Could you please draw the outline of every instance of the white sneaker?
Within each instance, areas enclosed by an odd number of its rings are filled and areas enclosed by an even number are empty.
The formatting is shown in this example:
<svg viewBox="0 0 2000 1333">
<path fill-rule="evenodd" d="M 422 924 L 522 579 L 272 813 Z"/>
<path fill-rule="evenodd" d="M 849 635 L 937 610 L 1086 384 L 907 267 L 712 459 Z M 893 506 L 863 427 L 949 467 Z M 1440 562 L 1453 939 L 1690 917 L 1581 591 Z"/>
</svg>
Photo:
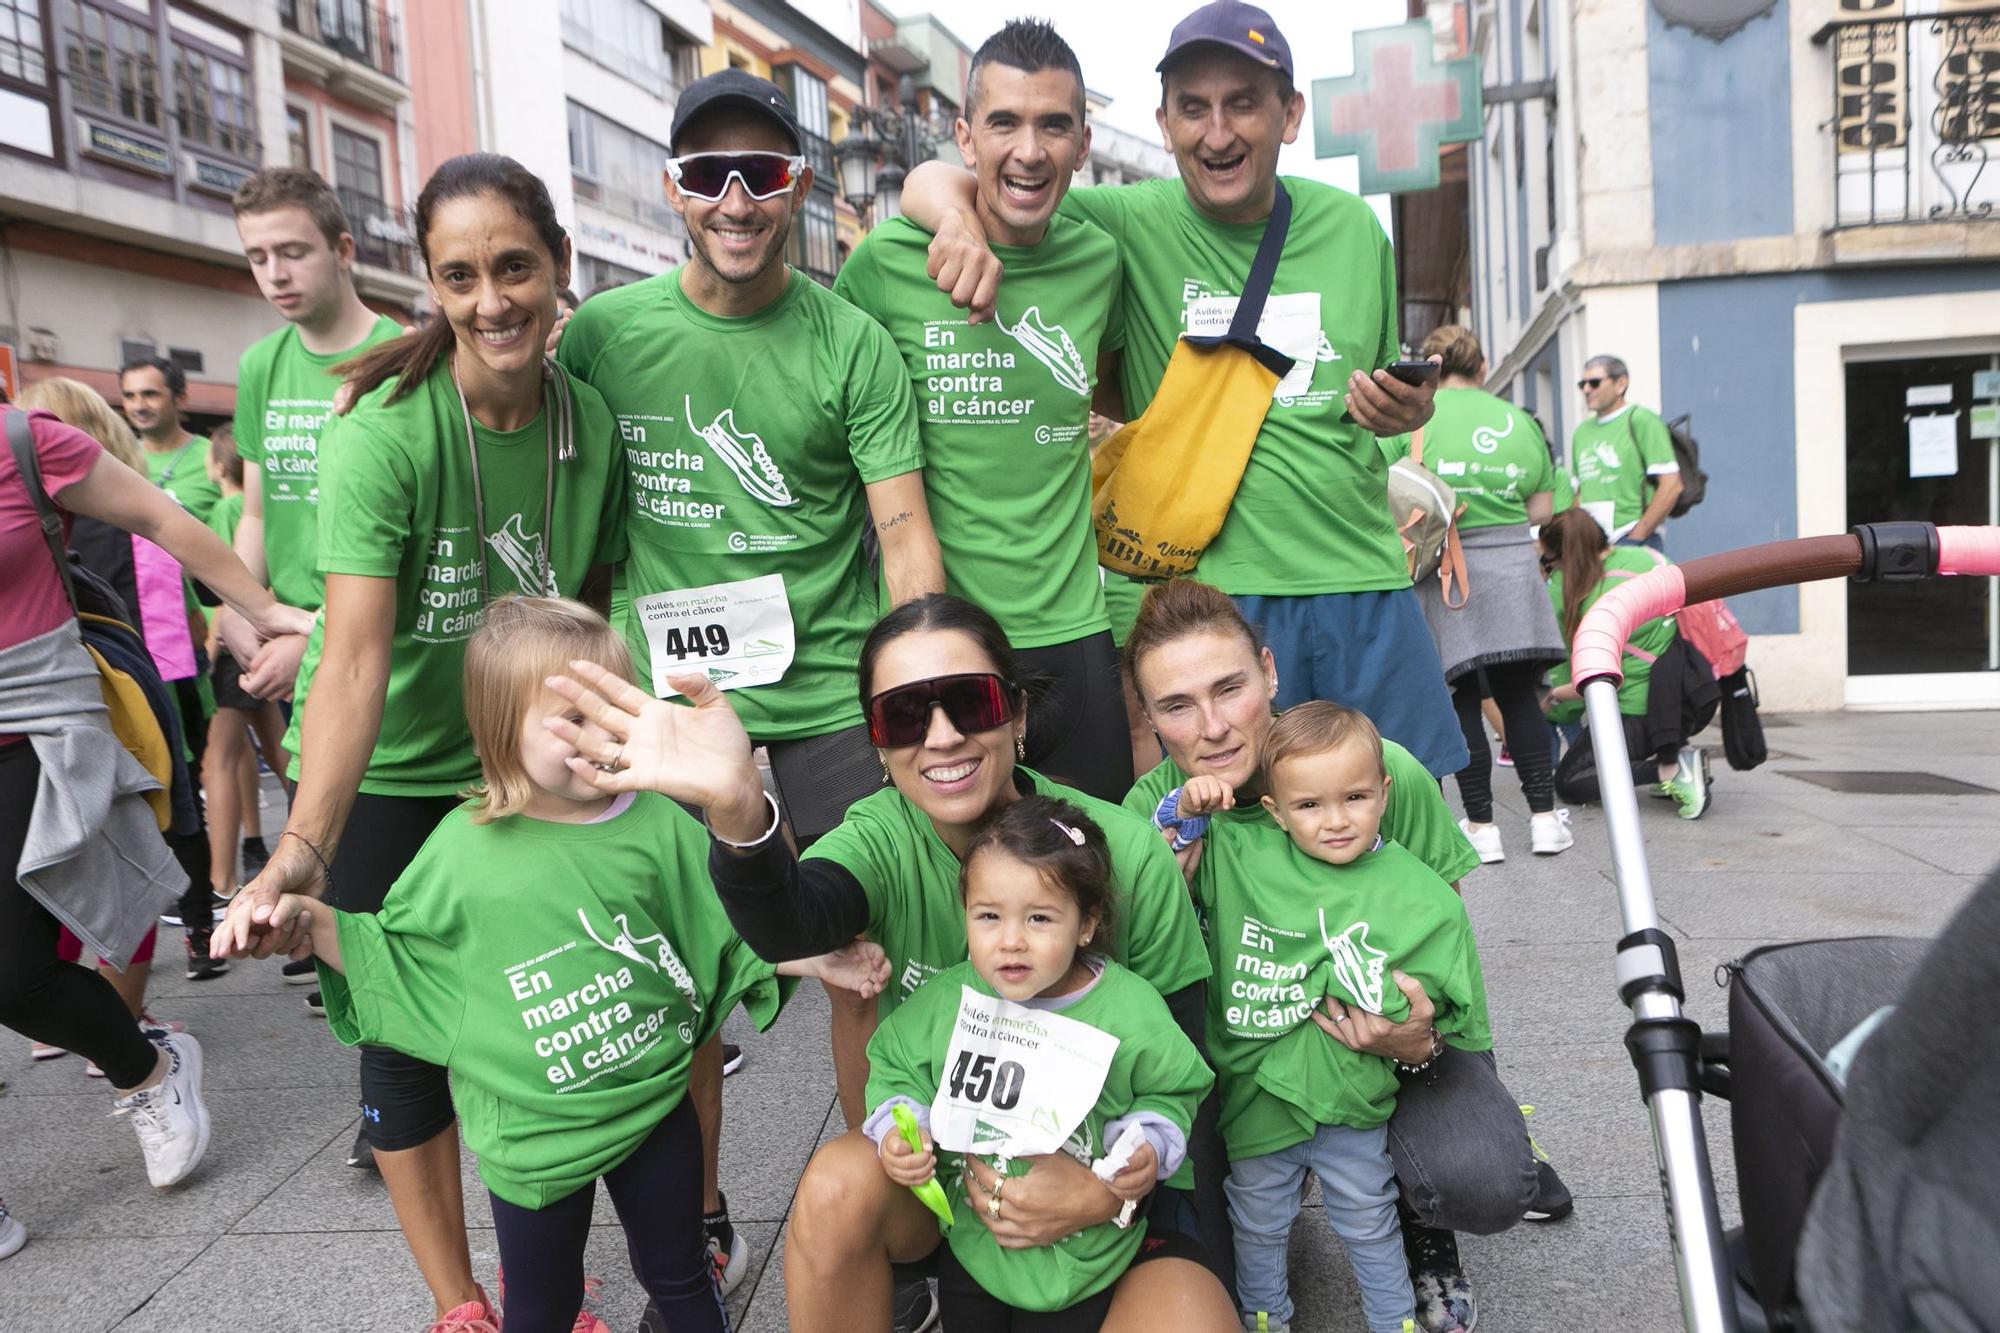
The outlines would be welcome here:
<svg viewBox="0 0 2000 1333">
<path fill-rule="evenodd" d="M 1547 812 L 1535 813 L 1530 817 L 1532 853 L 1539 855 L 1555 855 L 1571 847 L 1575 840 L 1569 825 L 1570 813 L 1566 807 Z"/>
<path fill-rule="evenodd" d="M 194 1037 L 184 1033 L 159 1033 L 151 1038 L 170 1058 L 169 1070 L 160 1083 L 117 1100 L 114 1114 L 130 1116 L 145 1155 L 150 1182 L 161 1189 L 185 1180 L 201 1161 L 210 1140 L 210 1116 L 201 1098 L 202 1050 Z"/>
<path fill-rule="evenodd" d="M 19 1251 L 25 1244 L 28 1238 L 28 1234 L 24 1226 L 10 1215 L 5 1205 L 4 1201 L 0 1201 L 0 1259 L 4 1259 Z"/>
<path fill-rule="evenodd" d="M 1467 819 L 1461 819 L 1458 824 L 1484 864 L 1503 862 L 1505 858 L 1501 835 L 1497 825 L 1492 824 L 1476 827 Z"/>
</svg>

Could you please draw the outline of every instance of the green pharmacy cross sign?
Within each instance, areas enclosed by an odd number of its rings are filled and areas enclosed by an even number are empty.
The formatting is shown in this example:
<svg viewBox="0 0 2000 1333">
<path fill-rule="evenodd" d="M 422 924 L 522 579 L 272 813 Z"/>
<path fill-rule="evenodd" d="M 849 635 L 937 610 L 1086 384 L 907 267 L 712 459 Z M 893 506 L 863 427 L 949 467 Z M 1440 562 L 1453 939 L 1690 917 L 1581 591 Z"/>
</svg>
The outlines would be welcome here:
<svg viewBox="0 0 2000 1333">
<path fill-rule="evenodd" d="M 1429 24 L 1420 20 L 1395 26 L 1359 31 L 1354 36 L 1354 74 L 1343 78 L 1315 80 L 1312 84 L 1316 157 L 1359 155 L 1361 194 L 1410 192 L 1435 188 L 1439 183 L 1439 146 L 1445 143 L 1478 140 L 1482 131 L 1481 83 L 1476 56 L 1438 62 L 1433 55 L 1433 33 Z"/>
</svg>

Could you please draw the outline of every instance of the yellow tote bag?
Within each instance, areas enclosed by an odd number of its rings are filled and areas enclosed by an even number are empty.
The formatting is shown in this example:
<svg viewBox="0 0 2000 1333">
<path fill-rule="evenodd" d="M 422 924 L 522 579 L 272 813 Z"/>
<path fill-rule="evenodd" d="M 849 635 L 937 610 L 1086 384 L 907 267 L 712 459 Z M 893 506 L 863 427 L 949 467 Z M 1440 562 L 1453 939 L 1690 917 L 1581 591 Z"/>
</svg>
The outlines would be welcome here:
<svg viewBox="0 0 2000 1333">
<path fill-rule="evenodd" d="M 1093 521 L 1101 566 L 1132 577 L 1162 579 L 1191 572 L 1225 520 L 1277 385 L 1294 362 L 1258 340 L 1257 328 L 1283 245 L 1292 208 L 1280 181 L 1270 217 L 1227 333 L 1213 336 L 1183 336 L 1176 345 L 1149 407 L 1100 446 L 1092 459 Z"/>
<path fill-rule="evenodd" d="M 100 687 L 108 709 L 111 728 L 119 741 L 160 784 L 158 789 L 143 793 L 163 834 L 172 824 L 171 788 L 174 758 L 167 739 L 159 725 L 143 687 L 127 673 L 111 665 L 90 642 L 83 645 L 98 670 Z M 86 613 L 78 617 L 86 623 L 103 619 Z"/>
</svg>

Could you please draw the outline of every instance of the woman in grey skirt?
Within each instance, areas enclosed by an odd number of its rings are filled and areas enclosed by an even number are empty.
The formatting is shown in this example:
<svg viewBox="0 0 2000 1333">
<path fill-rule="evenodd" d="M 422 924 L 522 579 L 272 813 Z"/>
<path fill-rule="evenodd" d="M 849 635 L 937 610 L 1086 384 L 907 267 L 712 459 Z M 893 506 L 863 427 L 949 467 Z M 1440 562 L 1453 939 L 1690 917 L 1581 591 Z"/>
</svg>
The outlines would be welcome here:
<svg viewBox="0 0 2000 1333">
<path fill-rule="evenodd" d="M 1504 859 L 1501 832 L 1493 820 L 1492 759 L 1480 710 L 1483 693 L 1494 699 L 1529 810 L 1531 846 L 1536 854 L 1553 855 L 1572 845 L 1566 810 L 1555 809 L 1550 733 L 1539 708 L 1537 690 L 1544 669 L 1567 655 L 1543 585 L 1530 525 L 1548 521 L 1556 471 L 1541 432 L 1527 413 L 1480 388 L 1487 370 L 1480 344 L 1468 329 L 1447 325 L 1425 338 L 1419 356 L 1441 355 L 1443 373 L 1434 416 L 1422 432 L 1423 462 L 1455 491 L 1465 510 L 1459 521 L 1469 597 L 1458 610 L 1444 605 L 1437 580 L 1425 580 L 1417 592 L 1440 655 L 1471 760 L 1456 776 L 1466 813 L 1462 826 L 1484 862 Z"/>
</svg>

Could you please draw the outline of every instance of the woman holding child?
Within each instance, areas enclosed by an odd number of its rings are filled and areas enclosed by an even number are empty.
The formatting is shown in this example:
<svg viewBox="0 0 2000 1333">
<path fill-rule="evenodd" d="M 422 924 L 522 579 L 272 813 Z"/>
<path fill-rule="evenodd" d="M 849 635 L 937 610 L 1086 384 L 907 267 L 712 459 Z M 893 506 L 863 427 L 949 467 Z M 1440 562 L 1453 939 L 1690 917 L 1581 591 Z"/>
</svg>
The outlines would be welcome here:
<svg viewBox="0 0 2000 1333">
<path fill-rule="evenodd" d="M 1110 873 L 1111 942 L 1102 952 L 1117 987 L 1128 974 L 1157 991 L 1183 1033 L 1198 1033 L 1208 965 L 1188 896 L 1170 854 L 1145 822 L 1018 765 L 1031 694 L 998 623 L 974 605 L 940 593 L 904 604 L 877 623 L 862 646 L 859 689 L 889 787 L 850 808 L 845 820 L 799 859 L 777 838 L 744 850 L 718 843 L 710 871 L 732 922 L 759 955 L 773 960 L 821 954 L 864 933 L 886 950 L 891 968 L 878 1043 L 921 982 L 967 962 L 970 934 L 962 878 L 975 836 L 995 815 L 1030 797 L 1061 801 L 1065 825 L 1104 847 Z M 809 1164 L 796 1197 L 785 1257 L 790 1324 L 803 1333 L 889 1326 L 892 1263 L 921 1261 L 939 1248 L 939 1223 L 911 1191 L 891 1181 L 877 1143 L 856 1128 L 823 1148 Z M 1107 1181 L 1065 1151 L 1019 1157 L 1007 1176 L 975 1156 L 965 1156 L 958 1227 L 984 1227 L 1002 1252 L 1050 1247 L 1073 1234 L 1115 1224 L 1126 1201 L 1147 1195 L 1176 1161 L 1147 1144 Z M 1094 1286 L 1111 1294 L 1102 1328 L 1234 1328 L 1228 1296 L 1202 1266 L 1199 1245 L 1162 1228 L 1136 1256 L 1125 1246 L 1104 1246 Z M 615 735 L 639 734 L 669 706 L 622 690 L 607 701 L 586 701 L 586 711 Z M 1093 935 L 1082 895 L 1065 893 L 1069 915 L 1057 904 L 1072 955 Z M 729 762 L 744 791 L 756 783 L 747 740 Z"/>
<path fill-rule="evenodd" d="M 1386 1143 L 1402 1190 L 1403 1230 L 1423 1328 L 1442 1329 L 1470 1322 L 1473 1296 L 1458 1263 L 1454 1231 L 1493 1234 L 1529 1216 L 1559 1216 L 1570 1210 L 1566 1191 L 1552 1169 L 1538 1164 L 1516 1101 L 1497 1077 L 1482 1022 L 1454 1026 L 1451 997 L 1431 994 L 1409 969 L 1399 969 L 1378 1013 L 1333 997 L 1311 1022 L 1344 1047 L 1422 1069 L 1401 1077 Z M 1275 723 L 1270 707 L 1278 686 L 1273 659 L 1227 596 L 1192 581 L 1175 581 L 1149 588 L 1125 648 L 1127 669 L 1169 758 L 1135 784 L 1125 806 L 1160 821 L 1203 901 L 1214 892 L 1206 859 L 1242 837 L 1284 841 L 1283 832 L 1261 802 L 1272 793 L 1264 775 Z M 1412 878 L 1455 882 L 1479 863 L 1428 774 L 1399 745 L 1383 740 L 1380 835 L 1408 851 Z M 1227 989 L 1217 987 L 1209 1007 L 1211 1040 Z M 1211 819 L 1206 839 L 1181 820 L 1203 814 Z M 1231 1108 L 1224 1075 L 1224 1114 Z"/>
</svg>

